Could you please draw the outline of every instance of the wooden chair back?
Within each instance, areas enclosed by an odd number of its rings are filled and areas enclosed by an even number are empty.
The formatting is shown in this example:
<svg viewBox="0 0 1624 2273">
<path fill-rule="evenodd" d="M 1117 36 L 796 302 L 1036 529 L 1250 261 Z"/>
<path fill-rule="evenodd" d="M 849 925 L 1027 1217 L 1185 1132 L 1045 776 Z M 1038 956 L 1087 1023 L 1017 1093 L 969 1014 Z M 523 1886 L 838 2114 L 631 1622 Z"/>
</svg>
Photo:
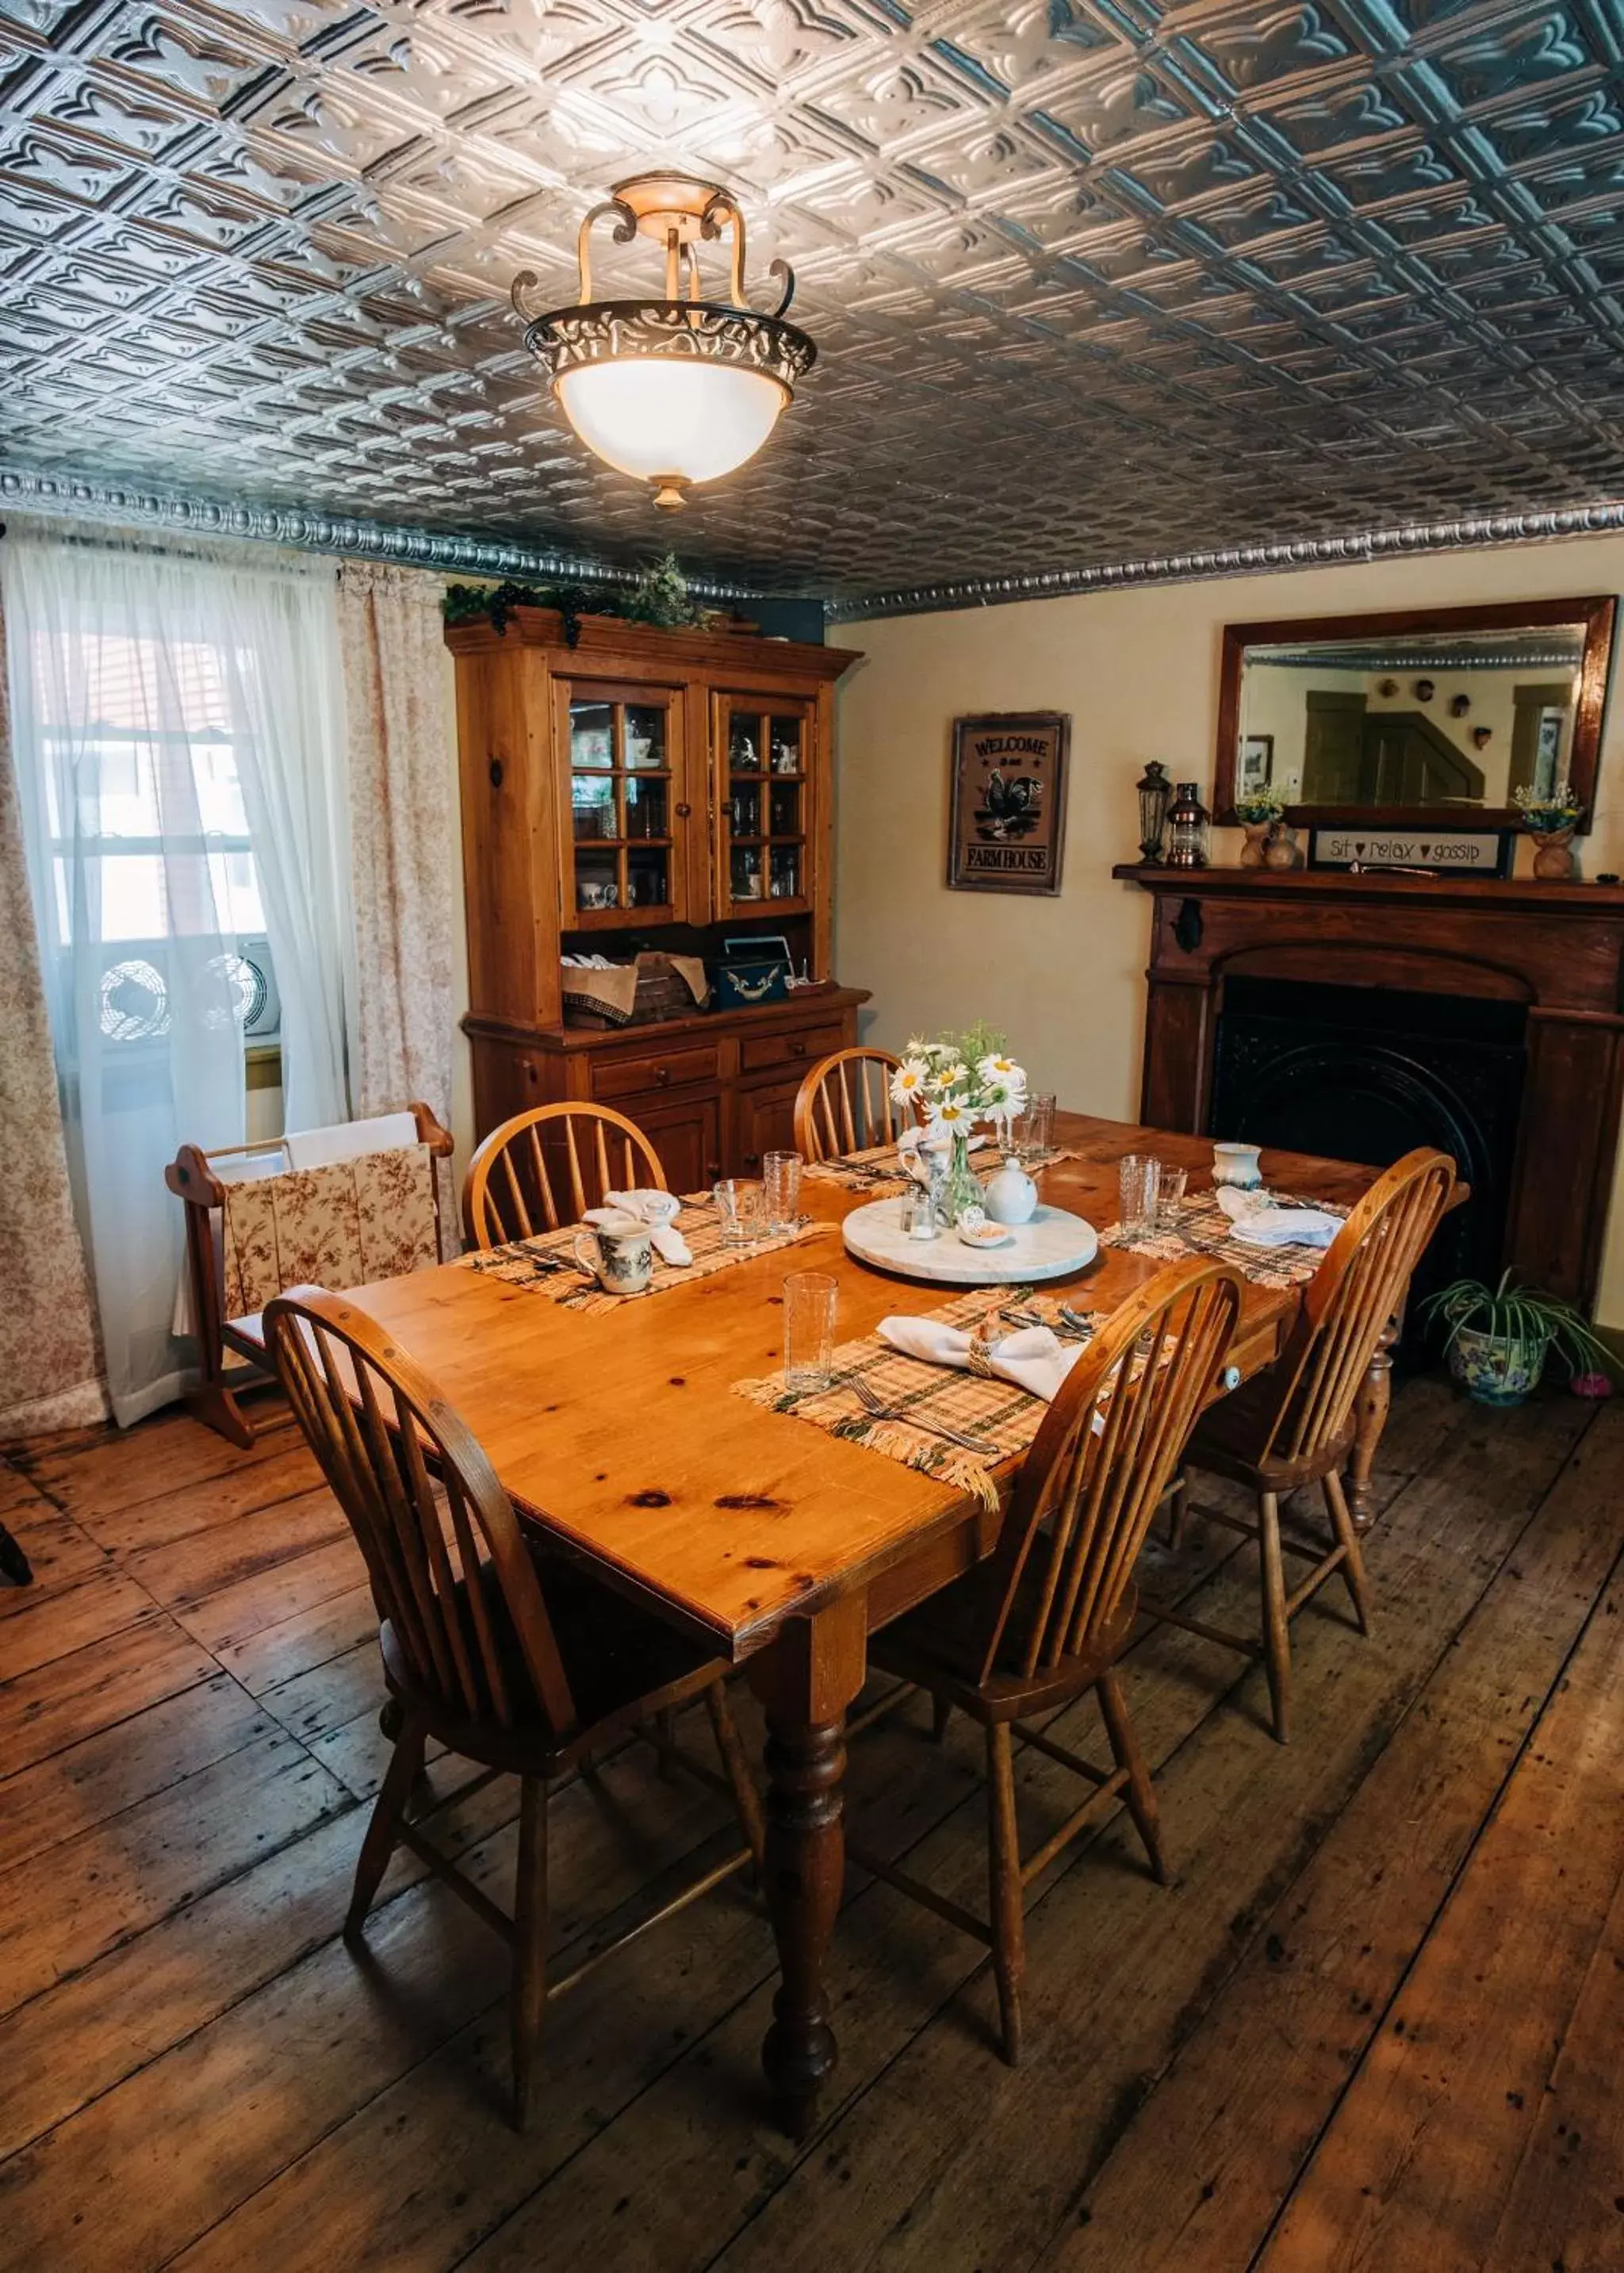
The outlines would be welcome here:
<svg viewBox="0 0 1624 2273">
<path fill-rule="evenodd" d="M 1003 1670 L 1033 1679 L 1081 1654 L 1118 1614 L 1158 1502 L 1176 1472 L 1192 1429 L 1217 1384 L 1239 1318 L 1244 1289 L 1239 1274 L 1212 1259 L 1192 1258 L 1167 1265 L 1109 1317 L 1081 1357 L 1053 1402 L 1022 1467 L 998 1549 L 987 1564 L 989 1622 L 981 1679 Z"/>
<path fill-rule="evenodd" d="M 453 1717 L 513 1726 L 540 1715 L 560 1737 L 574 1727 L 577 1716 L 539 1582 L 510 1503 L 477 1439 L 426 1375 L 392 1343 L 384 1329 L 341 1295 L 307 1287 L 275 1298 L 263 1314 L 268 1350 L 296 1418 L 348 1519 L 366 1564 L 378 1608 L 392 1626 L 415 1684 Z M 489 1586 L 493 1580 L 518 1645 L 519 1662 L 498 1641 Z"/>
<path fill-rule="evenodd" d="M 670 1187 L 655 1145 L 631 1119 L 610 1108 L 569 1101 L 533 1108 L 504 1122 L 487 1136 L 473 1156 L 464 1189 L 464 1218 L 468 1238 L 481 1249 L 538 1234 L 580 1219 L 588 1208 L 601 1206 L 608 1191 Z"/>
<path fill-rule="evenodd" d="M 1450 1202 L 1456 1179 L 1455 1162 L 1441 1152 L 1420 1147 L 1382 1173 L 1349 1214 L 1306 1294 L 1296 1326 L 1270 1377 L 1280 1379 L 1281 1397 L 1266 1450 L 1280 1459 L 1312 1462 L 1351 1428 L 1354 1403 L 1382 1333 L 1403 1304 L 1411 1275 Z"/>
<path fill-rule="evenodd" d="M 827 1055 L 807 1073 L 797 1093 L 794 1119 L 795 1145 L 805 1159 L 818 1163 L 894 1142 L 912 1118 L 894 1104 L 889 1080 L 901 1061 L 879 1049 L 852 1047 Z"/>
</svg>

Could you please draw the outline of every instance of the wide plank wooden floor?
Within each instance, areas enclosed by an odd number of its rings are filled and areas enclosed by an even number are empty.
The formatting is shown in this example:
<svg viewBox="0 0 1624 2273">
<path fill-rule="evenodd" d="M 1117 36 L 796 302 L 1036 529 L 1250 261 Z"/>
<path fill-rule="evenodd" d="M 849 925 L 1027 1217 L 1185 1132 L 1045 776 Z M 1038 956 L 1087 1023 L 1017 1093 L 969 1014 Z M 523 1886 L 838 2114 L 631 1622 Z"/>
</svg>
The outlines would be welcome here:
<svg viewBox="0 0 1624 2273">
<path fill-rule="evenodd" d="M 766 1920 L 737 1883 L 641 1942 L 550 2011 L 545 2114 L 523 2140 L 506 2127 L 503 1951 L 415 1862 L 397 1860 L 358 1959 L 337 1938 L 350 1872 L 384 1759 L 374 1625 L 358 1555 L 285 1416 L 244 1456 L 183 1416 L 17 1449 L 0 1463 L 0 1511 L 39 1573 L 33 1589 L 0 1589 L 0 2265 L 41 2273 L 480 2268 L 1051 2273 L 1614 2273 L 1624 2265 L 1624 1402 L 1593 1409 L 1562 1396 L 1491 1415 L 1426 1379 L 1401 1391 L 1378 1477 L 1383 1513 L 1369 1549 L 1379 1620 L 1361 1644 L 1328 1594 L 1297 1623 L 1298 1735 L 1284 1750 L 1263 1732 L 1261 1676 L 1194 1637 L 1160 1628 L 1127 1661 L 1131 1704 L 1157 1774 L 1175 1883 L 1154 1887 L 1118 1820 L 1037 1886 L 1029 1917 L 1029 2060 L 1013 2073 L 992 2052 L 993 1992 L 978 1947 L 854 1872 L 833 1959 L 842 2062 L 819 2131 L 794 2149 L 765 2121 L 756 2061 L 775 1977 Z M 560 1943 L 580 1948 L 729 1834 L 717 1802 L 632 1745 L 555 1800 L 553 1886 Z M 847 1797 L 860 1837 L 969 1903 L 984 1899 L 977 1745 L 962 1726 L 934 1748 L 913 1705 L 853 1744 Z M 430 1763 L 439 1834 L 504 1901 L 517 1835 L 511 1786 L 465 1795 L 471 1770 L 445 1756 Z M 1155 1576 L 1215 1624 L 1253 1613 L 1253 1550 L 1201 1526 Z M 1028 1835 L 1072 1803 L 1059 1769 L 1031 1752 L 1022 1765 Z M 1098 1756 L 1091 1704 L 1067 1717 Z"/>
</svg>

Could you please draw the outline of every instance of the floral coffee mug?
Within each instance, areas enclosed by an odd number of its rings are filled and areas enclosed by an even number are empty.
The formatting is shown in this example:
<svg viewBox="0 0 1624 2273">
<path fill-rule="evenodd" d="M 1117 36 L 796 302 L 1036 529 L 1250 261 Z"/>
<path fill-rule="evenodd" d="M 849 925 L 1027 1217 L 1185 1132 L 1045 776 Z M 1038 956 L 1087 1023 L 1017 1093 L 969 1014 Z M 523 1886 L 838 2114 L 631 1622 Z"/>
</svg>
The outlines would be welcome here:
<svg viewBox="0 0 1624 2273">
<path fill-rule="evenodd" d="M 625 1213 L 601 1223 L 595 1232 L 580 1232 L 574 1243 L 575 1258 L 607 1293 L 624 1296 L 638 1294 L 648 1289 L 652 1275 L 652 1248 L 648 1226 L 634 1217 Z"/>
</svg>

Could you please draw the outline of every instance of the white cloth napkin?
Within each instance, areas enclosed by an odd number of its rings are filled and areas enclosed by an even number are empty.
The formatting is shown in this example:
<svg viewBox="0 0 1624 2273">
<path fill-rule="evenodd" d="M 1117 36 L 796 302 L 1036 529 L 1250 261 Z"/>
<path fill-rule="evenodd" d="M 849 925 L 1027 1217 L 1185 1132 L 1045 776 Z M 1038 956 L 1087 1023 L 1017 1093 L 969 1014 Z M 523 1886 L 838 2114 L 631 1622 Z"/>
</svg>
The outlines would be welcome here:
<svg viewBox="0 0 1624 2273">
<path fill-rule="evenodd" d="M 606 1206 L 586 1211 L 583 1220 L 596 1225 L 619 1215 L 631 1215 L 646 1224 L 649 1230 L 652 1247 L 663 1261 L 675 1267 L 689 1267 L 693 1259 L 690 1247 L 673 1225 L 671 1196 L 660 1191 L 606 1192 Z"/>
<path fill-rule="evenodd" d="M 1342 1227 L 1342 1219 L 1321 1210 L 1281 1207 L 1267 1195 L 1220 1187 L 1216 1194 L 1219 1206 L 1231 1220 L 1234 1237 L 1245 1243 L 1264 1249 L 1293 1244 L 1328 1249 Z"/>
<path fill-rule="evenodd" d="M 982 1347 L 992 1373 L 1050 1402 L 1083 1353 L 1084 1345 L 1065 1345 L 1051 1329 L 1042 1326 L 1017 1330 Z M 928 1362 L 969 1371 L 973 1336 L 968 1331 L 917 1317 L 902 1316 L 882 1319 L 878 1329 L 880 1339 L 904 1354 Z"/>
</svg>

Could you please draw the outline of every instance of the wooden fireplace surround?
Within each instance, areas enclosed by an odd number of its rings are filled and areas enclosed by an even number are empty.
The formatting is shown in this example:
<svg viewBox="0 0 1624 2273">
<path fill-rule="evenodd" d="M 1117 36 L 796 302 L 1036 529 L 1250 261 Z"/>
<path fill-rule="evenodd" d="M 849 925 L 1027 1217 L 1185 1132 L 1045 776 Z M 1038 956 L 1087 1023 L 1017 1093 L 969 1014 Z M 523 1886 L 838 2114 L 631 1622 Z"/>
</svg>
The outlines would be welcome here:
<svg viewBox="0 0 1624 2273">
<path fill-rule="evenodd" d="M 1152 893 L 1155 903 L 1140 1114 L 1145 1123 L 1196 1134 L 1206 1129 L 1216 1023 L 1227 978 L 1242 975 L 1492 998 L 1527 1006 L 1527 1072 L 1510 1186 L 1503 1258 L 1532 1282 L 1590 1308 L 1597 1290 L 1614 1171 L 1624 1061 L 1624 887 L 1303 871 L 1276 873 L 1215 867 L 1193 871 L 1124 865 L 1112 874 Z"/>
</svg>

